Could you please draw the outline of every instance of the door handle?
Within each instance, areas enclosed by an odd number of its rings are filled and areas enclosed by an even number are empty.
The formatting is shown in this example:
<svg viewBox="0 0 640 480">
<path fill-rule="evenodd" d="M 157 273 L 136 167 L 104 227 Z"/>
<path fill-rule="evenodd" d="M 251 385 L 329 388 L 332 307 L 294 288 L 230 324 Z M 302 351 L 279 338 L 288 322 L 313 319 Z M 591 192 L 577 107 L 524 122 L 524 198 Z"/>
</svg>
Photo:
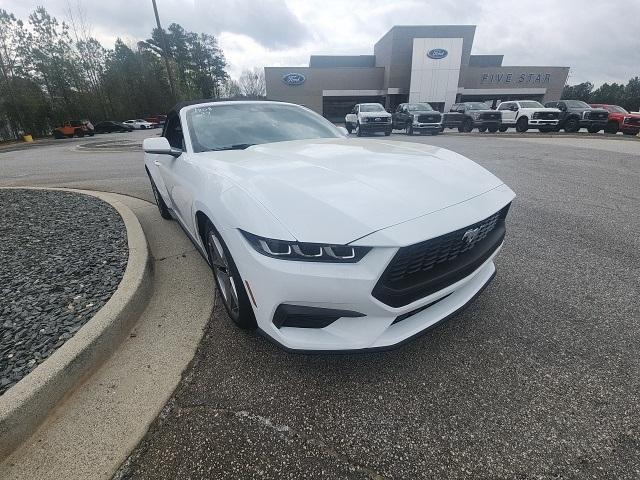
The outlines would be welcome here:
<svg viewBox="0 0 640 480">
<path fill-rule="evenodd" d="M 162 163 L 158 160 L 154 160 L 154 164 L 157 166 L 160 166 L 161 164 Z"/>
</svg>

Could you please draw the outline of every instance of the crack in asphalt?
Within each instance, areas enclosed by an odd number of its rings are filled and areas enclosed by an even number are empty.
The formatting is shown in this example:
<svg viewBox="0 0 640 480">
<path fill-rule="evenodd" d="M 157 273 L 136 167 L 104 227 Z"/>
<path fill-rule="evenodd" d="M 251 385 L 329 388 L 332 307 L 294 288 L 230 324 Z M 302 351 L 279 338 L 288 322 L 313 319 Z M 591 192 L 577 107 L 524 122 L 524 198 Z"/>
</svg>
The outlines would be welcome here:
<svg viewBox="0 0 640 480">
<path fill-rule="evenodd" d="M 177 410 L 188 411 L 202 410 L 205 409 L 215 413 L 219 413 L 235 417 L 241 419 L 248 419 L 280 434 L 296 438 L 309 445 L 317 449 L 338 461 L 345 463 L 354 469 L 365 474 L 372 480 L 388 480 L 389 477 L 385 477 L 370 467 L 355 462 L 348 456 L 340 453 L 331 446 L 321 440 L 301 432 L 297 431 L 286 425 L 280 425 L 273 423 L 270 418 L 256 414 L 253 414 L 246 410 L 236 410 L 225 408 L 219 408 L 204 404 L 193 404 L 186 406 L 181 406 L 173 405 Z"/>
</svg>

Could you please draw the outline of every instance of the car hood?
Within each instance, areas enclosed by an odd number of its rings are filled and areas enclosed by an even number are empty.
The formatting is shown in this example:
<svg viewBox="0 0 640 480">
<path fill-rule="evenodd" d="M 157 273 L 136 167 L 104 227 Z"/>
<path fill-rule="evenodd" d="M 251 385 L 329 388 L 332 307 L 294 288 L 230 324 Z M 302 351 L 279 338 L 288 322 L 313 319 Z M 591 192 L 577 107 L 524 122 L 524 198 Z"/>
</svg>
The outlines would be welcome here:
<svg viewBox="0 0 640 480">
<path fill-rule="evenodd" d="M 386 112 L 360 112 L 359 115 L 364 118 L 377 117 L 383 118 L 387 117 L 391 117 L 391 113 L 384 111 Z"/>
<path fill-rule="evenodd" d="M 530 110 L 534 110 L 538 112 L 552 112 L 556 113 L 560 112 L 560 110 L 556 108 L 552 107 L 532 107 L 528 108 L 524 108 Z"/>
<path fill-rule="evenodd" d="M 449 150 L 423 144 L 367 139 L 339 138 L 281 142 L 254 146 L 244 150 L 201 153 L 204 167 L 225 176 L 263 205 L 300 241 L 345 244 L 376 231 L 461 203 L 500 186 L 502 182 L 486 170 L 470 160 Z"/>
</svg>

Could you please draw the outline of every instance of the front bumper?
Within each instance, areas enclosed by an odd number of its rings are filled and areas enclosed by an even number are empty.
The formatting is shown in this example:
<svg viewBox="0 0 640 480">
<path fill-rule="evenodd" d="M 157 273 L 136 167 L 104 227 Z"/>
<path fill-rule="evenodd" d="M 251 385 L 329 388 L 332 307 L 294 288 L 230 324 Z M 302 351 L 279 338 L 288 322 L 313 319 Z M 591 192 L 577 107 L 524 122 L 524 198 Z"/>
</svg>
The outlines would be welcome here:
<svg viewBox="0 0 640 480">
<path fill-rule="evenodd" d="M 558 119 L 530 119 L 528 123 L 529 123 L 530 126 L 556 126 L 560 123 Z"/>
<path fill-rule="evenodd" d="M 372 292 L 385 269 L 398 250 L 398 246 L 376 246 L 358 263 L 336 264 L 288 261 L 267 257 L 256 252 L 245 240 L 238 230 L 226 232 L 235 237 L 227 241 L 243 279 L 249 287 L 255 300 L 254 311 L 260 331 L 285 349 L 305 351 L 335 351 L 381 349 L 397 345 L 417 335 L 452 315 L 472 301 L 494 276 L 495 268 L 493 261 L 502 244 L 478 268 L 462 279 L 435 292 L 401 307 L 394 308 L 373 297 Z M 423 239 L 463 227 L 499 210 L 512 200 L 513 192 L 506 188 L 481 196 L 486 198 L 467 202 L 376 233 L 369 240 L 375 246 L 380 240 L 387 244 L 395 235 L 405 238 L 407 242 L 396 242 L 400 245 L 415 243 L 418 234 Z M 274 316 L 278 307 L 284 304 L 360 314 L 341 317 L 325 326 L 320 321 L 321 328 L 284 327 Z M 366 237 L 356 243 L 363 245 L 369 241 Z M 430 225 L 436 229 L 431 232 L 424 225 Z"/>
<path fill-rule="evenodd" d="M 363 132 L 380 132 L 391 131 L 393 127 L 391 122 L 387 123 L 360 123 L 360 127 Z"/>
<path fill-rule="evenodd" d="M 497 120 L 478 119 L 474 119 L 473 121 L 473 125 L 476 129 L 478 127 L 495 128 L 499 128 L 501 125 L 501 121 Z"/>
<path fill-rule="evenodd" d="M 441 123 L 414 123 L 413 122 L 412 127 L 414 131 L 422 130 L 427 131 L 439 131 L 443 128 Z"/>
</svg>

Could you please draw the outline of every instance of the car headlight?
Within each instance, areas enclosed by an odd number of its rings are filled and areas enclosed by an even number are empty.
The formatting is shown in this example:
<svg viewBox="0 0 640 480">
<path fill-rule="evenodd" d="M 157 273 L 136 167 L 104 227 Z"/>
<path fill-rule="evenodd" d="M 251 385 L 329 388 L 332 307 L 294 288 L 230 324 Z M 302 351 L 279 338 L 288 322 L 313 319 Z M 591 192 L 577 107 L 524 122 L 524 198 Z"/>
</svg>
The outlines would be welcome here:
<svg viewBox="0 0 640 480">
<path fill-rule="evenodd" d="M 583 114 L 583 118 L 585 118 L 585 119 L 589 117 L 590 116 L 590 112 L 588 111 L 584 111 Z"/>
<path fill-rule="evenodd" d="M 371 247 L 325 244 L 281 240 L 262 237 L 240 230 L 244 237 L 255 250 L 259 253 L 269 257 L 285 260 L 304 261 L 334 263 L 355 263 L 361 260 L 371 249 Z"/>
</svg>

